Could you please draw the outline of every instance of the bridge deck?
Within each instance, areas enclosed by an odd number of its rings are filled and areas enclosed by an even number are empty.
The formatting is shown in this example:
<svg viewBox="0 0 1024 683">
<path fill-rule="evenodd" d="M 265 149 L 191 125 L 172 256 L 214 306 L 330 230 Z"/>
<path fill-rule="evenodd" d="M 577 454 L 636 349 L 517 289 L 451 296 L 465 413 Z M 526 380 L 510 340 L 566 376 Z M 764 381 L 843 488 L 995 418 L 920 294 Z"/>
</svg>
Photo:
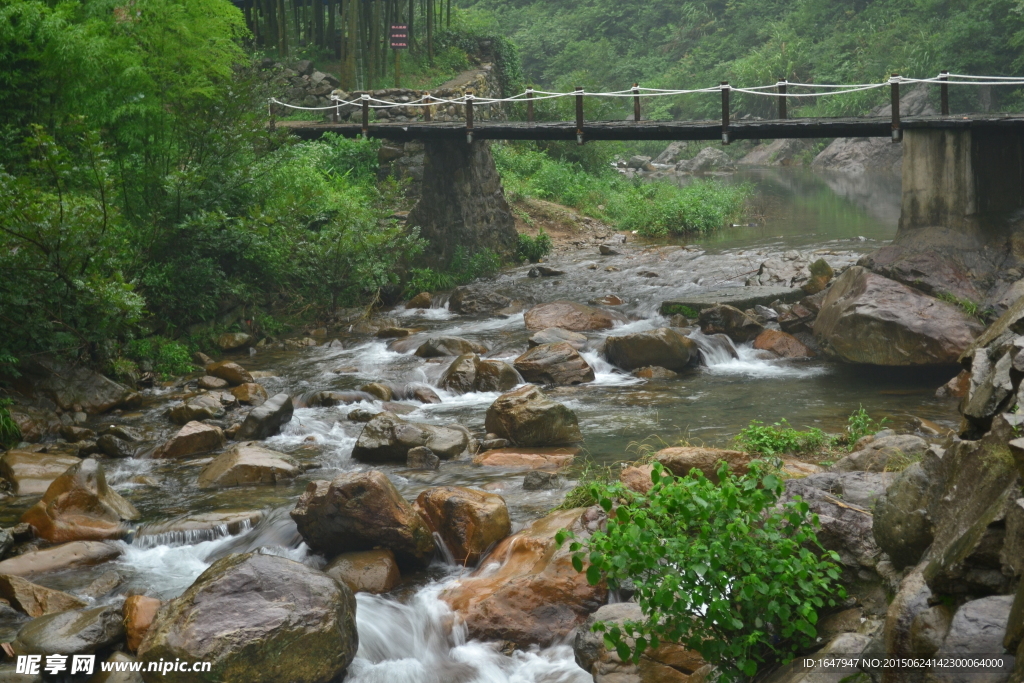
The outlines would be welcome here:
<svg viewBox="0 0 1024 683">
<path fill-rule="evenodd" d="M 890 137 L 892 124 L 890 117 L 862 117 L 858 118 L 800 118 L 780 120 L 742 120 L 731 122 L 729 128 L 729 140 L 754 139 L 861 137 Z M 582 130 L 586 141 L 611 140 L 721 140 L 722 121 L 594 121 L 584 123 Z M 473 139 L 508 140 L 576 140 L 577 129 L 574 122 L 489 122 L 476 122 L 473 129 Z M 371 123 L 368 128 L 368 136 L 402 142 L 414 140 L 465 140 L 466 131 L 465 122 L 401 123 Z M 1024 131 L 1024 115 L 978 115 L 980 116 L 906 117 L 901 120 L 902 130 L 924 129 L 1008 128 Z M 355 138 L 363 133 L 361 125 L 300 121 L 283 121 L 276 124 L 303 139 L 316 139 L 328 132 Z"/>
</svg>

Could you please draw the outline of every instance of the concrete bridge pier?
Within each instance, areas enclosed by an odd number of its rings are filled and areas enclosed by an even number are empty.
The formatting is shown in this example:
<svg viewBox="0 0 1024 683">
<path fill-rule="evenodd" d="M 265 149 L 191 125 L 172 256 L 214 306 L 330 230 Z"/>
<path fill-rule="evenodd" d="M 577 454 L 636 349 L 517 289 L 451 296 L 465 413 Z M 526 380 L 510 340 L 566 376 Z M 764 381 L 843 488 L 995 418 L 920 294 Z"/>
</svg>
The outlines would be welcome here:
<svg viewBox="0 0 1024 683">
<path fill-rule="evenodd" d="M 861 260 L 861 264 L 889 277 L 936 295 L 949 294 L 998 309 L 1007 305 L 1004 299 L 1024 295 L 1024 168 L 1024 131 L 994 126 L 971 127 L 967 121 L 962 128 L 914 128 L 903 131 L 902 204 L 898 230 L 892 244 Z"/>
<path fill-rule="evenodd" d="M 408 225 L 419 227 L 421 236 L 427 239 L 426 263 L 433 266 L 444 266 L 450 261 L 457 247 L 462 246 L 469 255 L 486 248 L 505 255 L 515 252 L 518 239 L 511 210 L 506 200 L 501 182 L 487 141 L 480 140 L 470 143 L 438 140 L 425 142 L 423 174 L 419 200 L 408 217 Z"/>
</svg>

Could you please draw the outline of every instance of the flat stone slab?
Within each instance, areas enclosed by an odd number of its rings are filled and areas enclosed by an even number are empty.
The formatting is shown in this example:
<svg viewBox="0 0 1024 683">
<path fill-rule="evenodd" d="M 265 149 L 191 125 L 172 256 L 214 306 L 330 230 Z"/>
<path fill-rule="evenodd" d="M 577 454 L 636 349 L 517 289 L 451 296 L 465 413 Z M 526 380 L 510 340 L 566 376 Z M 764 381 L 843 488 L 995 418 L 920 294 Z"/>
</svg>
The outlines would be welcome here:
<svg viewBox="0 0 1024 683">
<path fill-rule="evenodd" d="M 681 297 L 663 302 L 660 309 L 661 315 L 671 315 L 684 312 L 680 309 L 685 307 L 697 312 L 718 304 L 726 304 L 742 310 L 752 308 L 756 305 L 768 305 L 777 299 L 785 303 L 792 303 L 807 295 L 801 288 L 762 286 L 746 286 L 725 288 L 695 293 L 693 295 Z"/>
</svg>

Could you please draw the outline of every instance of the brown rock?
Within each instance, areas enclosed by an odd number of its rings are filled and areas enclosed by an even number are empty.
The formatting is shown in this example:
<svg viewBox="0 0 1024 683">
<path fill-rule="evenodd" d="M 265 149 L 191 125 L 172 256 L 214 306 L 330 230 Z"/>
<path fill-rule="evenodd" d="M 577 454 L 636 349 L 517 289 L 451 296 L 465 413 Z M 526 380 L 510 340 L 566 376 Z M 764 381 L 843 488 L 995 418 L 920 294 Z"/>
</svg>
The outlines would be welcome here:
<svg viewBox="0 0 1024 683">
<path fill-rule="evenodd" d="M 439 535 L 457 562 L 467 566 L 476 565 L 486 551 L 511 533 L 511 525 L 507 507 L 503 498 L 499 495 L 467 488 L 446 486 L 429 489 L 421 493 L 417 499 L 417 505 L 431 530 Z"/>
<path fill-rule="evenodd" d="M 252 383 L 253 379 L 249 372 L 236 363 L 229 361 L 221 361 L 207 366 L 206 369 L 207 374 L 224 380 L 234 386 L 243 384 Z"/>
<path fill-rule="evenodd" d="M 205 375 L 198 380 L 198 387 L 202 389 L 211 390 L 219 390 L 228 388 L 230 385 L 226 380 L 210 375 Z"/>
<path fill-rule="evenodd" d="M 391 338 L 395 339 L 400 338 L 407 338 L 417 331 L 409 328 L 391 327 L 386 327 L 379 330 L 375 335 L 379 338 Z"/>
<path fill-rule="evenodd" d="M 220 418 L 225 415 L 225 410 L 219 398 L 215 395 L 207 394 L 194 397 L 170 409 L 169 414 L 170 419 L 176 424 L 183 425 L 193 421 L 201 421 Z"/>
<path fill-rule="evenodd" d="M 265 439 L 278 433 L 286 423 L 290 421 L 293 415 L 294 407 L 291 397 L 286 393 L 280 393 L 271 397 L 263 403 L 251 410 L 235 436 L 240 440 L 256 440 Z"/>
<path fill-rule="evenodd" d="M 487 352 L 487 346 L 458 337 L 442 336 L 430 338 L 416 349 L 415 355 L 424 358 L 455 356 L 474 353 L 478 354 Z"/>
<path fill-rule="evenodd" d="M 362 472 L 349 472 L 340 475 L 330 482 L 322 480 L 310 482 L 291 513 L 301 535 L 311 549 L 331 557 L 346 552 L 385 548 L 393 551 L 401 564 L 421 565 L 426 563 L 436 548 L 430 530 L 418 513 L 400 494 L 385 474 L 377 470 Z"/>
<path fill-rule="evenodd" d="M 227 332 L 220 335 L 217 340 L 218 347 L 223 351 L 230 351 L 242 348 L 249 344 L 252 340 L 252 336 L 243 332 Z"/>
<path fill-rule="evenodd" d="M 645 494 L 653 487 L 652 475 L 653 469 L 652 465 L 649 464 L 645 465 L 624 467 L 620 473 L 620 481 L 628 488 L 638 493 Z"/>
<path fill-rule="evenodd" d="M 34 618 L 46 614 L 85 607 L 88 603 L 65 592 L 47 588 L 33 583 L 14 575 L 0 575 L 0 597 L 6 600 L 16 609 Z"/>
<path fill-rule="evenodd" d="M 122 551 L 115 545 L 97 541 L 77 541 L 42 550 L 31 551 L 0 561 L 0 574 L 7 574 L 17 576 L 26 576 L 78 567 L 94 565 L 111 560 L 121 555 Z"/>
<path fill-rule="evenodd" d="M 161 459 L 178 458 L 210 452 L 223 447 L 225 443 L 225 437 L 223 431 L 218 427 L 204 424 L 200 422 L 189 422 L 174 436 L 166 442 L 154 452 L 153 457 Z"/>
<path fill-rule="evenodd" d="M 324 570 L 327 575 L 346 584 L 353 592 L 384 593 L 391 591 L 400 581 L 400 571 L 394 555 L 390 550 L 380 549 L 357 552 L 344 553 L 333 559 Z"/>
<path fill-rule="evenodd" d="M 527 329 L 534 331 L 555 327 L 573 331 L 581 331 L 605 329 L 613 328 L 615 322 L 625 322 L 626 318 L 620 314 L 569 301 L 557 301 L 549 303 L 540 304 L 530 309 L 523 315 Z"/>
<path fill-rule="evenodd" d="M 717 470 L 724 459 L 733 474 L 744 474 L 748 471 L 748 467 L 751 457 L 745 453 L 739 451 L 687 446 L 688 447 L 673 447 L 662 449 L 655 454 L 655 459 L 674 475 L 681 477 L 686 476 L 692 468 L 699 469 L 709 479 L 718 482 Z"/>
<path fill-rule="evenodd" d="M 673 371 L 659 366 L 649 366 L 632 370 L 632 375 L 639 378 L 653 380 L 660 380 L 675 379 L 679 377 L 679 373 Z"/>
<path fill-rule="evenodd" d="M 968 395 L 970 387 L 971 373 L 966 370 L 961 370 L 955 377 L 941 387 L 936 392 L 936 397 L 943 398 L 962 398 Z"/>
<path fill-rule="evenodd" d="M 622 299 L 615 295 L 607 295 L 590 300 L 588 303 L 597 306 L 617 306 L 622 305 L 625 303 Z"/>
<path fill-rule="evenodd" d="M 360 391 L 367 393 L 376 398 L 383 401 L 392 401 L 394 393 L 392 389 L 385 384 L 377 382 L 373 382 L 360 387 Z"/>
<path fill-rule="evenodd" d="M 103 468 L 96 460 L 89 458 L 78 463 L 56 479 L 48 488 L 41 500 L 23 514 L 21 521 L 31 525 L 37 536 L 53 543 L 86 540 L 103 540 L 121 537 L 126 530 L 122 521 L 138 519 L 139 514 L 133 505 L 107 486 Z"/>
<path fill-rule="evenodd" d="M 21 441 L 36 443 L 42 440 L 46 435 L 63 429 L 60 419 L 56 414 L 50 411 L 34 409 L 26 406 L 12 405 L 9 409 L 9 413 L 14 423 L 18 426 L 21 436 Z"/>
<path fill-rule="evenodd" d="M 352 453 L 354 459 L 366 462 L 383 463 L 387 462 L 406 463 L 410 448 L 427 447 L 440 458 L 448 460 L 466 453 L 470 445 L 470 437 L 466 429 L 456 426 L 441 426 L 408 422 L 392 413 L 384 412 L 373 416 L 367 423 L 360 434 Z"/>
<path fill-rule="evenodd" d="M 518 445 L 529 446 L 544 446 L 576 443 L 582 440 L 575 413 L 565 406 L 549 399 L 535 385 L 526 385 L 498 397 L 487 410 L 485 424 L 487 431 Z"/>
<path fill-rule="evenodd" d="M 257 383 L 248 383 L 237 386 L 231 390 L 231 394 L 241 403 L 257 406 L 261 405 L 268 400 L 269 396 L 265 388 L 261 385 Z"/>
<path fill-rule="evenodd" d="M 37 453 L 28 451 L 8 450 L 0 459 L 0 476 L 12 484 L 12 491 L 17 495 L 38 495 L 44 493 L 53 481 L 71 467 L 79 463 L 80 459 L 69 455 Z"/>
<path fill-rule="evenodd" d="M 473 461 L 476 465 L 507 468 L 550 469 L 559 469 L 572 463 L 575 457 L 581 450 L 577 447 L 533 447 L 527 448 L 505 447 L 488 450 L 476 456 Z"/>
<path fill-rule="evenodd" d="M 511 641 L 522 647 L 532 644 L 547 644 L 565 637 L 606 601 L 607 589 L 603 584 L 590 586 L 584 575 L 573 568 L 568 544 L 557 545 L 554 538 L 559 529 L 568 528 L 580 539 L 589 535 L 581 517 L 585 511 L 579 508 L 554 513 L 532 523 L 524 529 L 501 542 L 478 569 L 444 592 L 441 597 L 466 621 L 470 638 Z"/>
<path fill-rule="evenodd" d="M 544 344 L 566 342 L 570 344 L 574 349 L 579 350 L 583 349 L 586 345 L 588 340 L 586 336 L 582 334 L 559 328 L 555 327 L 541 330 L 533 334 L 528 340 L 528 346 L 533 347 Z"/>
<path fill-rule="evenodd" d="M 135 399 L 130 389 L 107 378 L 83 365 L 66 364 L 50 357 L 29 357 L 17 368 L 22 375 L 13 382 L 17 389 L 25 395 L 50 399 L 66 412 L 84 412 L 90 414 L 101 414 Z"/>
<path fill-rule="evenodd" d="M 541 344 L 530 349 L 515 360 L 514 366 L 525 381 L 537 383 L 567 385 L 590 382 L 594 380 L 595 376 L 593 369 L 579 354 L 573 346 L 567 342 Z"/>
<path fill-rule="evenodd" d="M 745 313 L 732 306 L 721 304 L 700 310 L 699 321 L 702 332 L 707 335 L 723 333 L 736 342 L 748 342 L 754 339 L 764 330 L 763 326 Z"/>
<path fill-rule="evenodd" d="M 96 433 L 92 430 L 86 428 L 69 425 L 60 426 L 60 435 L 67 441 L 71 443 L 77 443 L 86 440 L 91 440 L 96 438 Z"/>
<path fill-rule="evenodd" d="M 467 353 L 457 357 L 444 372 L 437 384 L 446 390 L 461 394 L 472 392 L 476 390 L 476 379 L 477 367 L 480 362 L 479 357 L 474 353 Z"/>
<path fill-rule="evenodd" d="M 430 308 L 432 303 L 432 298 L 430 292 L 421 292 L 407 302 L 405 306 L 406 309 L 423 309 Z"/>
<path fill-rule="evenodd" d="M 412 390 L 412 398 L 424 404 L 437 404 L 442 402 L 440 398 L 432 388 L 424 386 L 419 386 Z"/>
<path fill-rule="evenodd" d="M 753 345 L 755 349 L 770 351 L 783 358 L 805 358 L 815 356 L 814 352 L 793 336 L 781 331 L 766 329 L 755 339 Z"/>
<path fill-rule="evenodd" d="M 302 471 L 297 462 L 289 456 L 249 443 L 242 443 L 216 457 L 210 464 L 205 467 L 199 476 L 197 484 L 200 488 L 217 488 L 263 484 L 272 484 L 293 479 Z"/>
<path fill-rule="evenodd" d="M 153 622 L 157 612 L 162 604 L 161 600 L 143 595 L 133 595 L 126 598 L 122 607 L 122 611 L 127 637 L 127 644 L 130 652 L 136 652 Z"/>
<path fill-rule="evenodd" d="M 607 338 L 604 351 L 605 356 L 609 362 L 623 369 L 628 370 L 650 366 L 657 366 L 680 373 L 697 362 L 698 356 L 698 344 L 675 328 L 660 328 L 653 330 Z"/>
<path fill-rule="evenodd" d="M 524 381 L 513 366 L 503 361 L 490 359 L 483 359 L 476 365 L 476 390 L 483 392 L 501 392 L 508 391 Z"/>
</svg>

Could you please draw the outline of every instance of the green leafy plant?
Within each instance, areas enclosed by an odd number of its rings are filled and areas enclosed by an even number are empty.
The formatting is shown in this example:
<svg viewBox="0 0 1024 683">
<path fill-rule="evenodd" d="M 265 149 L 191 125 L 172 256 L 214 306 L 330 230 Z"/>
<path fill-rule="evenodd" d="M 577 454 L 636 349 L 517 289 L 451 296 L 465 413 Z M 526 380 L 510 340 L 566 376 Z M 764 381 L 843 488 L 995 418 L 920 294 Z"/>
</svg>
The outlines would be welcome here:
<svg viewBox="0 0 1024 683">
<path fill-rule="evenodd" d="M 189 373 L 195 369 L 193 364 L 189 347 L 184 344 L 158 336 L 153 336 L 142 339 L 134 340 L 126 345 L 124 351 L 129 358 L 137 362 L 146 362 L 152 365 L 153 372 L 165 380 L 172 377 Z M 119 369 L 130 374 L 132 370 L 129 366 L 124 365 Z"/>
<path fill-rule="evenodd" d="M 528 260 L 535 263 L 552 251 L 552 240 L 543 227 L 539 227 L 537 237 L 524 234 L 519 234 L 516 254 L 516 258 L 520 260 Z"/>
<path fill-rule="evenodd" d="M 722 681 L 746 680 L 769 663 L 785 661 L 816 642 L 818 613 L 846 596 L 838 581 L 838 555 L 822 548 L 816 537 L 817 517 L 799 496 L 783 502 L 784 484 L 775 474 L 765 474 L 758 462 L 743 476 L 734 475 L 723 462 L 715 484 L 694 468 L 687 477 L 675 478 L 656 462 L 652 476 L 654 486 L 645 496 L 634 493 L 621 484 L 593 483 L 591 494 L 608 514 L 607 528 L 571 545 L 573 566 L 593 585 L 605 581 L 612 590 L 632 581 L 644 619 L 621 626 L 598 623 L 594 628 L 624 661 L 638 662 L 644 651 L 668 641 L 699 652 L 706 661 L 717 666 Z M 562 529 L 556 539 L 562 543 L 572 535 Z"/>
<path fill-rule="evenodd" d="M 18 424 L 13 420 L 9 408 L 12 404 L 11 399 L 0 398 L 0 446 L 6 448 L 18 443 L 21 439 L 21 433 Z"/>
<path fill-rule="evenodd" d="M 773 456 L 788 453 L 808 453 L 830 444 L 830 437 L 820 429 L 813 428 L 802 432 L 791 427 L 787 420 L 783 419 L 773 424 L 767 425 L 755 419 L 735 437 L 738 444 L 746 451 L 767 456 Z"/>
<path fill-rule="evenodd" d="M 848 445 L 851 451 L 859 439 L 865 436 L 874 434 L 883 429 L 886 422 L 888 422 L 888 418 L 883 418 L 877 421 L 871 418 L 862 405 L 848 417 L 847 424 L 846 433 Z"/>
<path fill-rule="evenodd" d="M 960 308 L 967 315 L 973 317 L 980 318 L 982 311 L 977 303 L 966 298 L 958 297 L 951 293 L 947 292 L 943 292 L 936 297 L 942 301 L 952 304 Z"/>
<path fill-rule="evenodd" d="M 500 255 L 487 248 L 470 255 L 463 246 L 458 246 L 455 250 L 448 268 L 440 270 L 432 268 L 414 268 L 410 270 L 406 284 L 403 291 L 406 297 L 411 297 L 420 292 L 435 292 L 454 288 L 459 285 L 468 283 L 480 277 L 490 276 L 497 272 L 504 265 Z"/>
</svg>

